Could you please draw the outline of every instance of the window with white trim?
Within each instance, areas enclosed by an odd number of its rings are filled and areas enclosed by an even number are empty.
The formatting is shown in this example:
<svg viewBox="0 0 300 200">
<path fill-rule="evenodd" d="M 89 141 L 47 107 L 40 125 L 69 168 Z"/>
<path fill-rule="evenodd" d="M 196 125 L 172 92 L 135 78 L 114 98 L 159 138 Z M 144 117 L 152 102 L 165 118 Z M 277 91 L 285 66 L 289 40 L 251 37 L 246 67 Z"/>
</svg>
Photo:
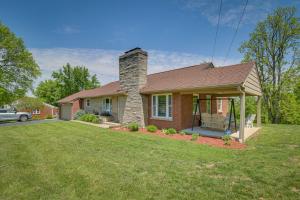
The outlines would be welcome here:
<svg viewBox="0 0 300 200">
<path fill-rule="evenodd" d="M 32 114 L 39 115 L 40 114 L 40 110 L 38 109 L 36 109 L 32 111 Z"/>
<path fill-rule="evenodd" d="M 171 119 L 172 117 L 172 95 L 170 94 L 160 94 L 158 95 L 153 95 L 152 98 L 152 117 L 161 118 Z"/>
<path fill-rule="evenodd" d="M 223 111 L 222 106 L 222 102 L 223 104 L 222 99 L 223 98 L 217 98 L 217 108 L 218 112 L 222 112 Z"/>
</svg>

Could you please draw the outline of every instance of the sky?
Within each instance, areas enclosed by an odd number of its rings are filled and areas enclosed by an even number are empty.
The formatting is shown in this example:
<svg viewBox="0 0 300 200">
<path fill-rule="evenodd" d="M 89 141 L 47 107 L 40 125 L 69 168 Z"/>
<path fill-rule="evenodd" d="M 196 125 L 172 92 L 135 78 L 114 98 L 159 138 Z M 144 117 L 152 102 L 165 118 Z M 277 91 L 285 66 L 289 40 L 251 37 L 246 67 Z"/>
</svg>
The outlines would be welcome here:
<svg viewBox="0 0 300 200">
<path fill-rule="evenodd" d="M 152 73 L 212 61 L 217 66 L 239 63 L 243 56 L 238 50 L 243 41 L 247 40 L 251 32 L 255 29 L 255 25 L 278 7 L 283 6 L 294 6 L 298 9 L 297 13 L 299 17 L 300 3 L 296 0 L 249 0 L 235 39 L 226 59 L 225 58 L 242 13 L 246 0 L 223 0 L 221 9 L 218 34 L 216 38 L 215 52 L 213 49 L 218 21 L 220 0 L 110 0 L 47 0 L 0 0 L 0 21 L 10 28 L 16 35 L 24 40 L 26 46 L 32 53 L 42 72 L 42 76 L 34 83 L 35 87 L 40 81 L 51 78 L 52 70 L 57 70 L 68 62 L 72 65 L 86 66 L 92 74 L 96 74 L 102 85 L 118 79 L 118 58 L 123 52 L 136 47 L 140 47 L 148 52 L 148 73 Z"/>
</svg>

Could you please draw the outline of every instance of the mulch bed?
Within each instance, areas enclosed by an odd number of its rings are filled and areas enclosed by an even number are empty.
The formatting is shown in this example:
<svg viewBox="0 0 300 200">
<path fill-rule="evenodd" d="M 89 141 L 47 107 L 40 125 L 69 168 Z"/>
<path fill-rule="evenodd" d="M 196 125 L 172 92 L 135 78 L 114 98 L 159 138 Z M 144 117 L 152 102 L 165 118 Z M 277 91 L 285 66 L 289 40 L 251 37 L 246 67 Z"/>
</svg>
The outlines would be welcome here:
<svg viewBox="0 0 300 200">
<path fill-rule="evenodd" d="M 217 138 L 201 136 L 196 141 L 192 141 L 193 142 L 199 144 L 206 144 L 211 146 L 229 149 L 243 149 L 247 146 L 233 139 L 231 140 L 231 144 L 229 145 L 225 145 L 223 140 L 219 138 Z M 164 138 L 169 138 L 177 140 L 180 140 L 191 141 L 193 135 L 183 135 L 179 134 L 167 135 L 161 132 L 163 131 L 159 130 L 158 130 L 154 133 L 149 132 L 144 128 L 140 128 L 138 132 L 151 135 L 155 135 Z M 111 128 L 114 130 L 129 132 L 128 128 L 124 127 L 120 127 L 116 128 Z"/>
</svg>

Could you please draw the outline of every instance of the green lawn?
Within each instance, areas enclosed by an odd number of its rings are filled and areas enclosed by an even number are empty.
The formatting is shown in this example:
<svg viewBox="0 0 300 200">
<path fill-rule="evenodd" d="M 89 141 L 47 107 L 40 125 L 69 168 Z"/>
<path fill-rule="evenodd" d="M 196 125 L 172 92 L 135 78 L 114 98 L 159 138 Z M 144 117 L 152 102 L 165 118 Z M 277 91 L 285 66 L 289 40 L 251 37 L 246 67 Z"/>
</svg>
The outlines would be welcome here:
<svg viewBox="0 0 300 200">
<path fill-rule="evenodd" d="M 185 141 L 180 141 L 137 133 L 123 133 L 71 122 L 56 122 L 58 123 L 39 124 L 11 127 L 0 127 L 0 199 L 142 199 L 300 199 L 300 126 L 276 125 L 265 126 L 260 135 L 248 142 L 247 150 L 232 150 L 216 148 Z"/>
</svg>

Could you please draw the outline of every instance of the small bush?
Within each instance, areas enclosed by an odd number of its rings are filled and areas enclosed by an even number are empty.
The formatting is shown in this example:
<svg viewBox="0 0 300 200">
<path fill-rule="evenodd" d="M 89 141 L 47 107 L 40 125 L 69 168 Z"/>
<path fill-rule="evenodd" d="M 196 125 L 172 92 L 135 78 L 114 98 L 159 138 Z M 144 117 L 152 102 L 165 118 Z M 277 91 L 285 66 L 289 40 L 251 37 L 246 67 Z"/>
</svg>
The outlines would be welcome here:
<svg viewBox="0 0 300 200">
<path fill-rule="evenodd" d="M 135 122 L 133 122 L 131 123 L 126 127 L 131 131 L 138 131 L 139 127 L 137 123 Z"/>
<path fill-rule="evenodd" d="M 53 119 L 52 115 L 48 115 L 47 114 L 46 119 Z"/>
<path fill-rule="evenodd" d="M 146 127 L 147 131 L 152 132 L 156 132 L 157 131 L 157 127 L 154 125 L 150 125 Z"/>
<path fill-rule="evenodd" d="M 173 128 L 169 128 L 164 131 L 166 132 L 162 132 L 168 135 L 176 134 L 177 133 L 176 129 Z"/>
<path fill-rule="evenodd" d="M 162 129 L 162 133 L 167 134 L 168 130 L 169 129 Z"/>
<path fill-rule="evenodd" d="M 230 145 L 231 143 L 231 137 L 229 135 L 225 135 L 222 137 L 222 141 L 223 140 L 225 145 Z"/>
<path fill-rule="evenodd" d="M 96 115 L 92 114 L 86 114 L 82 115 L 79 119 L 79 120 L 87 122 L 98 123 L 99 123 L 99 119 Z"/>
<path fill-rule="evenodd" d="M 188 134 L 184 131 L 180 131 L 179 134 L 181 135 L 185 135 Z"/>
<path fill-rule="evenodd" d="M 74 118 L 76 120 L 81 119 L 79 118 L 87 113 L 83 110 L 79 110 L 75 113 Z"/>
<path fill-rule="evenodd" d="M 192 136 L 191 140 L 194 141 L 195 141 L 199 138 L 199 134 L 195 133 L 193 133 Z"/>
</svg>

